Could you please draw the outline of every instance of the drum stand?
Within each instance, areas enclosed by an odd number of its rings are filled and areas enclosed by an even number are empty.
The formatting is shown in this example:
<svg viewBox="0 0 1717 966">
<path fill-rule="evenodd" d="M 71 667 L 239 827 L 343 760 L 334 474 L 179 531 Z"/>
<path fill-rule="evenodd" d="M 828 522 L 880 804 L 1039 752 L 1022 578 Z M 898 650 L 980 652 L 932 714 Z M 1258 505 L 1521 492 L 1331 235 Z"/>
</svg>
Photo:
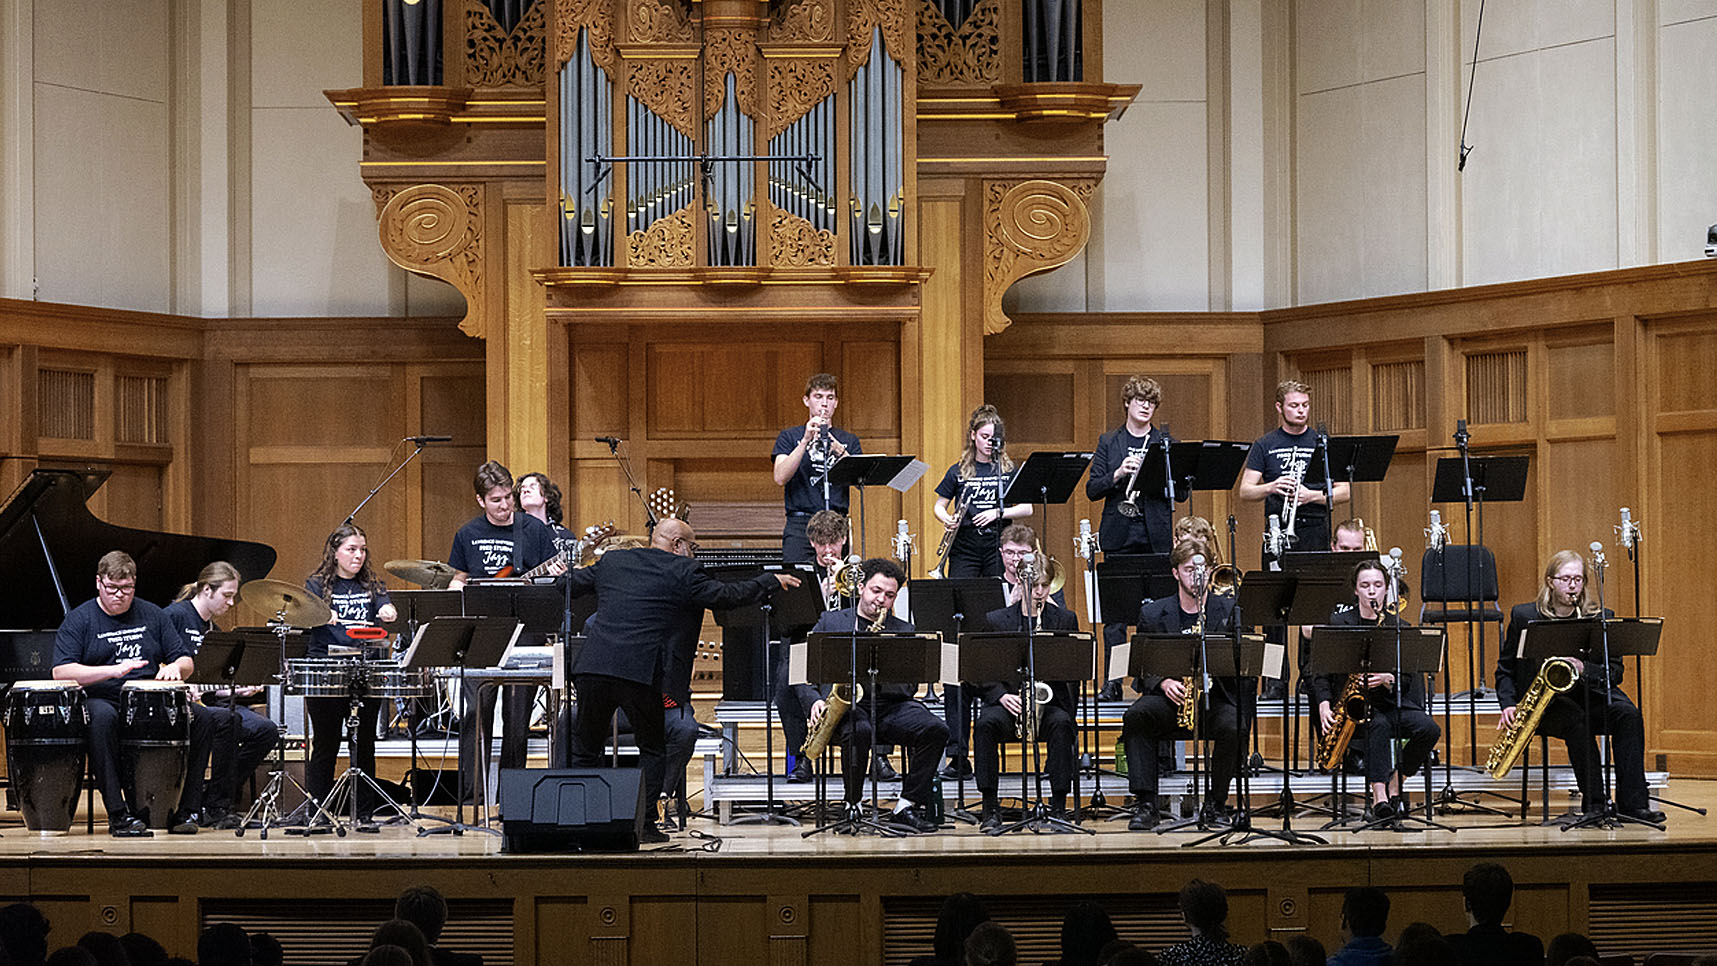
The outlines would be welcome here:
<svg viewBox="0 0 1717 966">
<path fill-rule="evenodd" d="M 336 818 L 335 832 L 343 837 L 349 828 L 365 833 L 378 834 L 381 828 L 373 822 L 364 820 L 360 815 L 360 794 L 366 788 L 374 794 L 381 803 L 390 807 L 412 827 L 421 829 L 411 812 L 399 805 L 376 780 L 356 764 L 349 764 L 348 769 L 339 776 L 326 797 L 326 801 L 337 801 L 342 790 L 348 795 L 349 822 L 342 823 Z M 346 722 L 349 748 L 354 747 L 361 724 L 361 709 L 370 692 L 368 663 L 361 660 L 353 663 L 353 673 L 348 682 L 348 716 Z"/>
<path fill-rule="evenodd" d="M 285 726 L 283 713 L 282 722 L 277 725 L 278 735 L 274 751 L 275 765 L 267 784 L 247 811 L 234 835 L 242 838 L 254 820 L 260 824 L 259 837 L 266 840 L 271 828 L 298 824 L 293 818 L 280 810 L 279 803 L 288 785 L 303 797 L 306 826 L 313 825 L 318 818 L 326 818 L 331 824 L 333 817 L 314 796 L 287 771 L 285 759 Z M 278 639 L 281 666 L 278 679 L 282 688 L 282 709 L 286 698 L 285 691 L 288 678 L 286 655 L 286 637 L 296 630 L 283 621 L 283 611 L 268 625 Z"/>
</svg>

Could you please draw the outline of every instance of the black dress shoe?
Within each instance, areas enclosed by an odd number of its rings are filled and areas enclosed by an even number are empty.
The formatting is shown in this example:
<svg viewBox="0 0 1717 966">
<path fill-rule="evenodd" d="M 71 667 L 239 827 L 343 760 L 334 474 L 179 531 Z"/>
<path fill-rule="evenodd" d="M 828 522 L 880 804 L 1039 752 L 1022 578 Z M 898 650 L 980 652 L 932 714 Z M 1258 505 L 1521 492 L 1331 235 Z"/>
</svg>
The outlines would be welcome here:
<svg viewBox="0 0 1717 966">
<path fill-rule="evenodd" d="M 1104 702 L 1114 702 L 1122 699 L 1121 680 L 1114 680 L 1106 683 L 1098 693 L 1097 700 Z"/>
<path fill-rule="evenodd" d="M 798 757 L 786 780 L 792 783 L 804 783 L 813 780 L 813 771 L 810 761 L 803 757 Z"/>
<path fill-rule="evenodd" d="M 209 823 L 205 827 L 221 830 L 237 830 L 243 825 L 243 817 L 236 812 L 225 811 Z"/>
<path fill-rule="evenodd" d="M 1133 808 L 1132 816 L 1128 824 L 1129 831 L 1146 831 L 1152 829 L 1159 823 L 1160 819 L 1155 801 L 1148 803 L 1136 803 Z"/>
<path fill-rule="evenodd" d="M 1397 813 L 1393 803 L 1386 801 L 1372 803 L 1371 812 L 1373 820 L 1387 820 L 1395 818 Z"/>
<path fill-rule="evenodd" d="M 980 830 L 985 831 L 999 830 L 1003 827 L 1003 823 L 1000 812 L 999 807 L 990 806 L 984 808 L 979 825 Z"/>
<path fill-rule="evenodd" d="M 203 828 L 236 828 L 236 818 L 230 810 L 217 806 L 208 806 L 201 810 L 197 817 L 199 826 Z M 224 826 L 220 823 L 230 817 L 234 818 L 235 824 Z"/>
<path fill-rule="evenodd" d="M 872 775 L 878 781 L 893 781 L 900 777 L 885 756 L 876 756 L 873 758 Z"/>
<path fill-rule="evenodd" d="M 640 844 L 662 844 L 670 841 L 670 836 L 661 830 L 655 822 L 646 823 L 640 837 Z"/>
<path fill-rule="evenodd" d="M 892 815 L 890 821 L 895 827 L 918 833 L 926 833 L 935 831 L 939 828 L 939 824 L 929 819 L 921 808 L 917 806 L 911 806 Z"/>
<path fill-rule="evenodd" d="M 153 837 L 153 832 L 142 819 L 126 811 L 122 811 L 109 816 L 109 834 L 114 837 Z"/>
<path fill-rule="evenodd" d="M 193 835 L 197 833 L 200 823 L 200 815 L 195 811 L 188 812 L 176 812 L 170 817 L 168 831 L 171 835 Z"/>
<path fill-rule="evenodd" d="M 963 757 L 953 757 L 944 765 L 940 772 L 941 777 L 948 780 L 970 779 L 975 775 L 968 759 Z"/>
<path fill-rule="evenodd" d="M 1662 824 L 1666 822 L 1667 816 L 1665 812 L 1647 807 L 1632 809 L 1619 809 L 1619 814 L 1631 818 L 1655 824 Z"/>
</svg>

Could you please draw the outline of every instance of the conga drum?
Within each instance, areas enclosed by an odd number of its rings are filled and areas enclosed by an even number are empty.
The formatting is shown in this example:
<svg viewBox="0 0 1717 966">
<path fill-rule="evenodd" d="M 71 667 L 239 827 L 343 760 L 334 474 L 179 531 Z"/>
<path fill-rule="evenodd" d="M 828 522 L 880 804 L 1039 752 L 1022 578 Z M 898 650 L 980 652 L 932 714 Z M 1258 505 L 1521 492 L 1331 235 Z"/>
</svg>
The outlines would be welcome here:
<svg viewBox="0 0 1717 966">
<path fill-rule="evenodd" d="M 73 681 L 17 681 L 6 695 L 3 711 L 7 767 L 26 828 L 46 836 L 68 832 L 75 814 L 85 766 L 88 714 L 82 689 Z"/>
<path fill-rule="evenodd" d="M 131 810 L 152 828 L 164 829 L 169 827 L 187 778 L 191 723 L 189 688 L 185 682 L 144 680 L 124 682 L 121 698 L 120 743 L 120 779 Z"/>
</svg>

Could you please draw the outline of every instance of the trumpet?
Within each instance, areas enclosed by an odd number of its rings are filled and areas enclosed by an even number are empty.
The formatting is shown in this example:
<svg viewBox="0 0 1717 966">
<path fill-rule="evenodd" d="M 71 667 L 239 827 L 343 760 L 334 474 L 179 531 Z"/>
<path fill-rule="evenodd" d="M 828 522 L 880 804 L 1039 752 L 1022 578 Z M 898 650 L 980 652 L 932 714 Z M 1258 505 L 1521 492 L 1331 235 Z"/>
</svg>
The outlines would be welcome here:
<svg viewBox="0 0 1717 966">
<path fill-rule="evenodd" d="M 1123 516 L 1130 518 L 1137 518 L 1142 512 L 1138 504 L 1139 491 L 1138 484 L 1144 461 L 1141 453 L 1139 465 L 1129 477 L 1122 500 L 1115 509 Z"/>
<path fill-rule="evenodd" d="M 1297 542 L 1295 527 L 1299 502 L 1299 494 L 1308 465 L 1307 461 L 1295 460 L 1290 477 L 1293 484 L 1293 493 L 1285 498 L 1283 508 L 1280 514 L 1269 518 L 1266 536 L 1266 549 L 1271 556 L 1279 557 Z"/>
<path fill-rule="evenodd" d="M 817 435 L 807 446 L 807 455 L 815 465 L 823 465 L 827 463 L 831 447 L 830 423 L 826 418 L 818 417 L 815 421 Z"/>
</svg>

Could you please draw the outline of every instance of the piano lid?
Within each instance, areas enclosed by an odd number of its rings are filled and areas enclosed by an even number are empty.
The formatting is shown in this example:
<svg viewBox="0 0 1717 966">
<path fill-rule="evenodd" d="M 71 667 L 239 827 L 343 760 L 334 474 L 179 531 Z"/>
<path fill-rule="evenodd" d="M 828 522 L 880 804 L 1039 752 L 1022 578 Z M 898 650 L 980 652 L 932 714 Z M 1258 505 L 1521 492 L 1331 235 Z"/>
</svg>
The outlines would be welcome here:
<svg viewBox="0 0 1717 966">
<path fill-rule="evenodd" d="M 276 551 L 266 544 L 117 526 L 97 518 L 86 506 L 89 497 L 108 479 L 108 470 L 37 469 L 0 507 L 0 628 L 27 630 L 56 629 L 64 615 L 53 574 L 59 575 L 68 606 L 74 607 L 94 595 L 94 570 L 100 557 L 111 550 L 123 550 L 135 559 L 139 569 L 137 597 L 163 606 L 210 561 L 226 560 L 235 566 L 245 581 L 266 576 L 276 562 Z"/>
</svg>

